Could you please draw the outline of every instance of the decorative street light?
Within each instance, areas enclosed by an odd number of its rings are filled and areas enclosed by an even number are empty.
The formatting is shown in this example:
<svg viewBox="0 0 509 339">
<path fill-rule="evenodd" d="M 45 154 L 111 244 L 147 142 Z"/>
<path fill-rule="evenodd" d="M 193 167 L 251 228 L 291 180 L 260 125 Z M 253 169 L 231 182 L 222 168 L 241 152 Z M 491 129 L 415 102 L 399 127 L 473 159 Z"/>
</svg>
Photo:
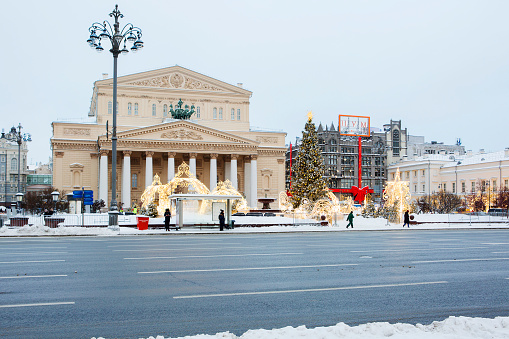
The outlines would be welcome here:
<svg viewBox="0 0 509 339">
<path fill-rule="evenodd" d="M 120 31 L 118 19 L 123 17 L 118 8 L 116 4 L 115 9 L 108 15 L 115 19 L 113 26 L 107 21 L 100 23 L 96 22 L 89 28 L 90 36 L 87 41 L 92 48 L 101 53 L 104 49 L 101 45 L 101 40 L 109 40 L 111 44 L 111 49 L 109 50 L 113 55 L 114 60 L 113 81 L 113 108 L 112 147 L 112 196 L 109 215 L 109 226 L 117 227 L 118 223 L 118 210 L 116 198 L 116 187 L 117 143 L 116 126 L 117 104 L 117 60 L 120 53 L 124 54 L 129 52 L 126 45 L 128 43 L 132 44 L 131 51 L 135 52 L 143 47 L 143 43 L 141 40 L 142 32 L 140 28 L 134 26 L 130 23 L 126 24 Z"/>
<path fill-rule="evenodd" d="M 0 138 L 5 139 L 12 142 L 16 142 L 18 145 L 18 183 L 17 189 L 18 193 L 22 193 L 21 186 L 21 154 L 20 156 L 21 145 L 24 141 L 27 142 L 32 142 L 31 135 L 27 133 L 21 133 L 22 127 L 20 123 L 18 126 L 18 130 L 13 126 L 10 131 L 10 132 L 6 134 L 2 131 Z"/>
<path fill-rule="evenodd" d="M 59 198 L 60 193 L 57 191 L 55 191 L 51 193 L 54 204 L 54 212 L 55 214 L 57 210 L 56 209 L 56 204 Z"/>
<path fill-rule="evenodd" d="M 23 199 L 24 194 L 20 192 L 19 192 L 15 195 L 17 203 L 16 208 L 17 210 L 21 209 L 21 203 Z"/>
</svg>

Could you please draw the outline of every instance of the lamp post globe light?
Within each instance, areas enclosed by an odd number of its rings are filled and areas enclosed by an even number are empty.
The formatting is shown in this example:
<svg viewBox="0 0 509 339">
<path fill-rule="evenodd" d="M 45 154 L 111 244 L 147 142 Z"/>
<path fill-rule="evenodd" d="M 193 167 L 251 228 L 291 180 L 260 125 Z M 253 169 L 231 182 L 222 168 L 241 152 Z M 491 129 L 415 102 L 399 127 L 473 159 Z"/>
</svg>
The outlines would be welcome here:
<svg viewBox="0 0 509 339">
<path fill-rule="evenodd" d="M 16 142 L 18 145 L 18 166 L 17 187 L 17 192 L 22 194 L 21 183 L 21 146 L 23 142 L 32 142 L 31 135 L 27 133 L 21 133 L 22 127 L 20 123 L 17 128 L 13 126 L 7 134 L 2 131 L 0 138 L 5 139 L 12 142 Z"/>
<path fill-rule="evenodd" d="M 126 44 L 132 44 L 130 51 L 135 52 L 143 47 L 143 43 L 141 39 L 142 33 L 141 29 L 134 26 L 130 23 L 126 24 L 121 30 L 118 19 L 124 17 L 118 9 L 118 5 L 116 5 L 114 10 L 108 15 L 115 20 L 113 26 L 107 21 L 93 23 L 89 30 L 90 36 L 87 42 L 94 49 L 101 53 L 104 49 L 101 44 L 102 40 L 110 41 L 111 47 L 110 51 L 113 55 L 114 62 L 113 77 L 113 115 L 112 138 L 111 136 L 112 144 L 112 197 L 110 205 L 109 220 L 109 226 L 118 227 L 118 210 L 116 198 L 116 185 L 117 149 L 116 119 L 117 111 L 117 60 L 120 53 L 125 54 L 129 52 Z"/>
<path fill-rule="evenodd" d="M 21 209 L 21 203 L 23 199 L 24 194 L 20 192 L 18 192 L 17 194 L 16 192 L 15 198 L 16 196 L 17 205 L 16 203 L 16 208 L 17 210 Z"/>
<path fill-rule="evenodd" d="M 54 204 L 54 212 L 55 214 L 57 210 L 56 209 L 56 204 L 59 198 L 60 193 L 57 191 L 53 191 L 51 194 Z"/>
</svg>

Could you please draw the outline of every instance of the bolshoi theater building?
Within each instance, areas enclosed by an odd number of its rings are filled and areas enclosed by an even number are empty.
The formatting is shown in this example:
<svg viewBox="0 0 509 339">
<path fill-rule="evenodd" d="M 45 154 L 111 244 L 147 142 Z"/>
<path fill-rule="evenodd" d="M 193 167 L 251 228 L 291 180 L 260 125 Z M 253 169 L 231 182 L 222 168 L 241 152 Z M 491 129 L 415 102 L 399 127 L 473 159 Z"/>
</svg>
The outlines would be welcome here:
<svg viewBox="0 0 509 339">
<path fill-rule="evenodd" d="M 283 191 L 285 186 L 285 133 L 250 129 L 249 108 L 252 92 L 242 88 L 242 84 L 232 85 L 179 66 L 166 68 L 118 77 L 117 132 L 117 201 L 124 209 L 140 203 L 140 198 L 146 187 L 150 185 L 156 173 L 164 184 L 173 178 L 179 165 L 184 162 L 190 166 L 190 171 L 211 190 L 221 181 L 228 179 L 246 199 L 251 208 L 261 208 L 257 198 L 274 198 L 276 207 L 279 192 Z M 51 139 L 53 162 L 53 186 L 59 190 L 67 193 L 84 188 L 94 192 L 93 200 L 102 199 L 108 207 L 111 200 L 112 143 L 111 134 L 113 115 L 113 78 L 95 81 L 88 117 L 79 123 L 62 121 L 52 123 L 53 135 Z M 189 119 L 176 119 L 172 117 L 173 108 L 194 106 L 194 112 Z"/>
</svg>

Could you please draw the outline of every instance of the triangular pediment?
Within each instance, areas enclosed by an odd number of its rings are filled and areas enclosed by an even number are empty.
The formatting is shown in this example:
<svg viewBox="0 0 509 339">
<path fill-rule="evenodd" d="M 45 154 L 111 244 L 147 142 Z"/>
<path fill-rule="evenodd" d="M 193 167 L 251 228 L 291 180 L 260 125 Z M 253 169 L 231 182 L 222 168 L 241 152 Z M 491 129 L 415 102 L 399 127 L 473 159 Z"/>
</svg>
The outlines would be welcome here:
<svg viewBox="0 0 509 339">
<path fill-rule="evenodd" d="M 258 145 L 258 142 L 229 133 L 220 131 L 184 120 L 179 120 L 171 122 L 124 131 L 117 133 L 118 140 L 147 140 L 172 141 L 226 143 L 253 145 Z"/>
<path fill-rule="evenodd" d="M 143 88 L 153 88 L 177 90 L 225 93 L 250 96 L 253 93 L 244 89 L 196 72 L 190 70 L 180 66 L 174 66 L 165 68 L 118 77 L 117 83 L 118 87 Z M 102 80 L 96 82 L 97 86 L 104 85 L 113 85 L 113 79 Z"/>
</svg>

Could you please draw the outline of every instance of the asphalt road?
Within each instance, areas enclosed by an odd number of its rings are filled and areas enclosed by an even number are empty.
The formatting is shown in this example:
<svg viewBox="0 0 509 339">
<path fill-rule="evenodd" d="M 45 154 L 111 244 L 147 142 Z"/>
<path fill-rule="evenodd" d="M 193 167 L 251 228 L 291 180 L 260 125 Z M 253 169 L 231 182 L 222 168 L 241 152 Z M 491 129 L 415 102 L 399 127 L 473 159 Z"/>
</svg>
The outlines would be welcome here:
<svg viewBox="0 0 509 339">
<path fill-rule="evenodd" d="M 0 238 L 0 338 L 86 338 L 102 336 L 108 338 L 135 338 L 159 335 L 171 337 L 228 331 L 239 335 L 250 329 L 306 325 L 307 327 L 328 326 L 341 322 L 351 325 L 382 321 L 426 324 L 452 316 L 488 317 L 509 316 L 509 230 L 443 230 L 429 231 L 403 230 L 402 231 L 280 234 L 227 234 L 111 237 Z"/>
</svg>

